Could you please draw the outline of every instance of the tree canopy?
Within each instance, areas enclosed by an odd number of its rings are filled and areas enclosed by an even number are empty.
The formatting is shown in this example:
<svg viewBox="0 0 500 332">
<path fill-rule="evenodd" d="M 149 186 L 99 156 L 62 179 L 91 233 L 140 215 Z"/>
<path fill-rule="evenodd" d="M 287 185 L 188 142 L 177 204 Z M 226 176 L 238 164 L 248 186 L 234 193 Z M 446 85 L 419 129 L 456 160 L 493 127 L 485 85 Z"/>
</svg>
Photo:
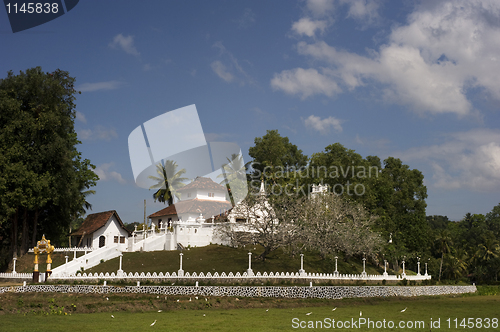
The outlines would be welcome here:
<svg viewBox="0 0 500 332">
<path fill-rule="evenodd" d="M 60 70 L 45 74 L 39 66 L 14 75 L 10 70 L 6 78 L 0 80 L 0 211 L 1 264 L 15 255 L 26 253 L 28 246 L 33 246 L 41 232 L 56 243 L 63 240 L 67 233 L 71 222 L 82 212 L 86 201 L 84 192 L 95 185 L 98 178 L 94 172 L 95 166 L 86 159 L 82 159 L 81 154 L 76 147 L 79 143 L 74 127 L 74 121 L 76 114 L 74 100 L 77 92 L 74 88 L 75 79 L 67 72 Z"/>
</svg>

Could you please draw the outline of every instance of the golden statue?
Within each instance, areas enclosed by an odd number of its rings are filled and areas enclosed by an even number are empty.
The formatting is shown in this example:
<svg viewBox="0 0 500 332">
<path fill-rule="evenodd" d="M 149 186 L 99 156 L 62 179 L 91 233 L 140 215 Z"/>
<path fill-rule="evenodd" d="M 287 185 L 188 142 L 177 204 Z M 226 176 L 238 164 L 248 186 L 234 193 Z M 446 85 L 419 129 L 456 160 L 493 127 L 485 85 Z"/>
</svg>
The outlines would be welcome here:
<svg viewBox="0 0 500 332">
<path fill-rule="evenodd" d="M 37 246 L 35 247 L 34 248 L 34 252 L 35 256 L 34 263 L 35 264 L 34 269 L 33 280 L 38 283 L 38 274 L 39 276 L 38 265 L 39 263 L 38 258 L 39 254 L 47 253 L 48 254 L 46 262 L 47 264 L 47 271 L 46 269 L 47 274 L 45 275 L 49 276 L 51 273 L 51 265 L 52 261 L 51 256 L 54 250 L 54 246 L 50 245 L 50 240 L 46 240 L 44 235 L 43 235 L 41 240 L 37 242 Z"/>
</svg>

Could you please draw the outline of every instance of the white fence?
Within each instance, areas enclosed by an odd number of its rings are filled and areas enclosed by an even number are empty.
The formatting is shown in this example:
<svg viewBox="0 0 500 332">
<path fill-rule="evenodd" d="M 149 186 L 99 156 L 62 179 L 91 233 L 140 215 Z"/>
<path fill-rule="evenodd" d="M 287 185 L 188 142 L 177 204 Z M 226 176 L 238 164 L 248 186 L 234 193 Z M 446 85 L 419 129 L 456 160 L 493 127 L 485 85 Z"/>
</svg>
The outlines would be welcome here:
<svg viewBox="0 0 500 332">
<path fill-rule="evenodd" d="M 171 274 L 168 272 L 164 273 L 148 272 L 135 273 L 117 272 L 116 275 L 113 271 L 112 273 L 102 273 L 64 274 L 52 275 L 50 279 L 67 280 L 91 280 L 100 279 L 109 280 L 118 279 L 130 280 L 142 279 L 146 280 L 153 279 L 177 279 L 179 278 L 196 280 L 203 279 L 287 279 L 320 280 L 372 281 L 380 281 L 384 280 L 391 281 L 402 281 L 403 279 L 416 281 L 431 280 L 431 275 L 408 275 L 404 276 L 400 275 L 373 275 L 351 274 L 339 274 L 311 273 L 277 272 L 249 274 L 247 272 L 239 273 L 241 272 L 227 274 L 223 271 L 220 275 L 218 272 L 212 273 L 209 272 L 205 274 L 202 272 L 198 274 L 195 272 L 191 274 L 188 272 L 179 274 L 175 272 Z"/>
<path fill-rule="evenodd" d="M 32 273 L 0 273 L 0 278 L 11 279 L 32 279 Z"/>
<path fill-rule="evenodd" d="M 86 252 L 90 252 L 98 249 L 99 248 L 87 247 L 71 247 L 73 248 L 67 247 L 63 247 L 65 248 L 54 248 L 54 252 L 74 252 L 74 251 L 78 252 L 82 252 L 82 251 Z M 27 251 L 31 253 L 35 252 L 34 251 L 33 248 L 31 248 Z"/>
</svg>

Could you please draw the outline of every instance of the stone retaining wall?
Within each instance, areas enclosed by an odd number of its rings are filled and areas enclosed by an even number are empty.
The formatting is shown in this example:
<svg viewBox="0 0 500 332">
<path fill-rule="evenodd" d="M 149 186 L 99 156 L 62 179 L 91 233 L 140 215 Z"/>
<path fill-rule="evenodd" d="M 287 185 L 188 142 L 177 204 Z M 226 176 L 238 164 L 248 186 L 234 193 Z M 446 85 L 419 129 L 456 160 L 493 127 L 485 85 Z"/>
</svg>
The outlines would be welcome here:
<svg viewBox="0 0 500 332">
<path fill-rule="evenodd" d="M 301 287 L 293 286 L 289 287 L 283 286 L 189 286 L 127 286 L 123 287 L 90 285 L 29 285 L 25 286 L 0 287 L 0 294 L 8 292 L 22 293 L 29 292 L 50 292 L 87 294 L 92 293 L 104 294 L 115 293 L 138 293 L 164 295 L 219 296 L 265 297 L 300 298 L 316 298 L 335 299 L 365 297 L 376 297 L 397 296 L 408 297 L 426 295 L 438 295 L 472 293 L 476 292 L 476 286 L 329 286 Z"/>
</svg>

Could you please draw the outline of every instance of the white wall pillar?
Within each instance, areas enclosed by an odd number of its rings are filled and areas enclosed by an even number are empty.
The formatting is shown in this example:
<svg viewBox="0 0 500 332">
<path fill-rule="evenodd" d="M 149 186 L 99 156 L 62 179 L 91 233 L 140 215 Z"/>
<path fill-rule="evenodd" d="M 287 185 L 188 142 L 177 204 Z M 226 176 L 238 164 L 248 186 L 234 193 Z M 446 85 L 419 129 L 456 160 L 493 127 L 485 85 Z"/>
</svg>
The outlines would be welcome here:
<svg viewBox="0 0 500 332">
<path fill-rule="evenodd" d="M 13 258 L 13 269 L 12 273 L 14 274 L 18 273 L 16 271 L 16 264 L 17 258 Z"/>
<path fill-rule="evenodd" d="M 335 256 L 335 267 L 334 276 L 336 277 L 340 276 L 339 275 L 337 267 L 338 256 Z"/>
<path fill-rule="evenodd" d="M 249 266 L 247 270 L 247 275 L 252 276 L 254 275 L 253 271 L 251 267 L 251 259 L 252 253 L 250 252 L 248 253 L 249 257 Z"/>
<path fill-rule="evenodd" d="M 182 258 L 183 254 L 182 252 L 178 255 L 180 255 L 180 269 L 178 271 L 178 276 L 184 276 L 184 270 L 182 268 Z"/>
<path fill-rule="evenodd" d="M 417 257 L 418 261 L 417 263 L 418 269 L 418 273 L 416 274 L 420 276 L 421 275 L 420 272 L 420 259 L 421 258 Z"/>
<path fill-rule="evenodd" d="M 118 277 L 123 275 L 122 262 L 123 255 L 124 254 L 120 253 L 119 258 L 119 268 L 117 272 Z"/>
<path fill-rule="evenodd" d="M 363 258 L 363 272 L 361 274 L 362 277 L 366 277 L 367 275 L 366 271 L 365 270 L 366 265 L 365 267 L 366 259 L 367 258 Z"/>
<path fill-rule="evenodd" d="M 387 270 L 387 260 L 384 260 L 384 271 L 383 275 L 386 276 L 388 275 Z"/>
<path fill-rule="evenodd" d="M 299 275 L 303 276 L 304 274 L 305 276 L 305 271 L 303 267 L 303 260 L 304 254 L 300 254 L 301 258 L 301 266 L 299 271 Z"/>
</svg>

